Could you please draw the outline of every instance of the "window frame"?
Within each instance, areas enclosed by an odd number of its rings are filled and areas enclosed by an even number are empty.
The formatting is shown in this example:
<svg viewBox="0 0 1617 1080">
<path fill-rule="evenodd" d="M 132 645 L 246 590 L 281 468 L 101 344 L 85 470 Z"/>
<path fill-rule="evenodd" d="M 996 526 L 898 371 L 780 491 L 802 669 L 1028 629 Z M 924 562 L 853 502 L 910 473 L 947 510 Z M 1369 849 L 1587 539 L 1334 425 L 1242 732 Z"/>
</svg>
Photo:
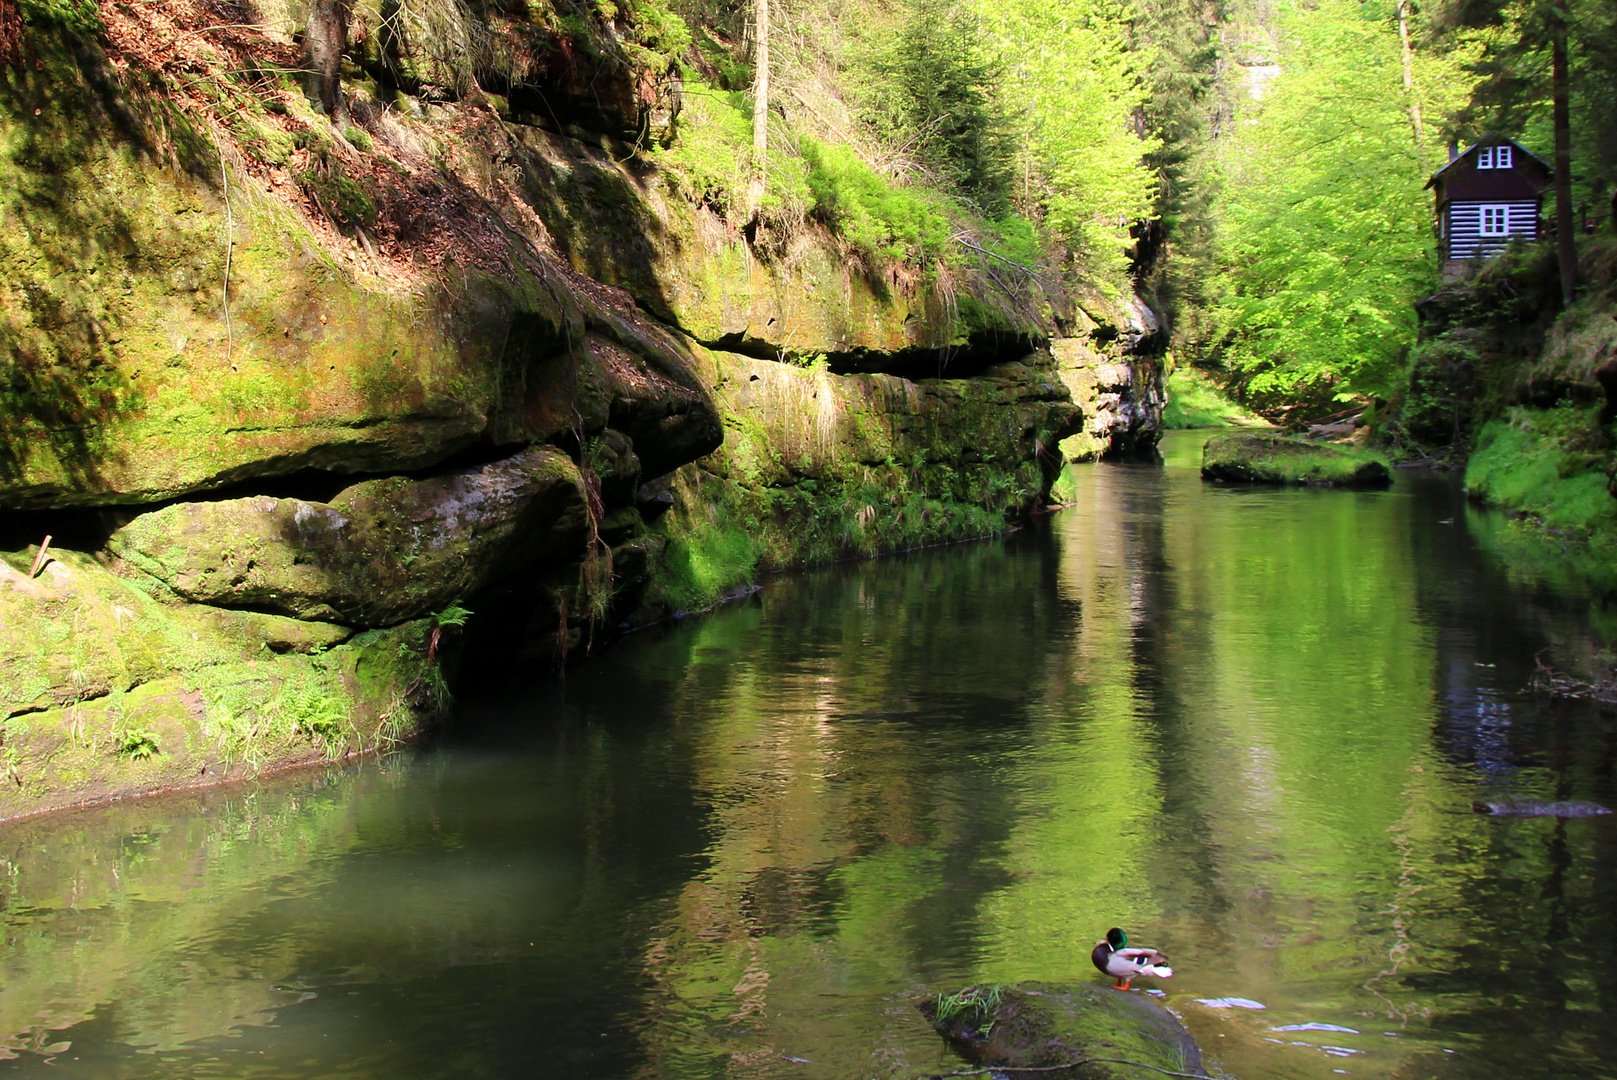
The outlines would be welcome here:
<svg viewBox="0 0 1617 1080">
<path fill-rule="evenodd" d="M 1508 237 L 1511 233 L 1510 204 L 1499 204 L 1481 204 L 1478 208 L 1478 236 L 1485 238 Z M 1492 213 L 1498 213 L 1498 230 L 1490 228 L 1489 218 Z"/>
<path fill-rule="evenodd" d="M 1513 166 L 1513 148 L 1508 145 L 1485 146 L 1479 150 L 1477 166 L 1478 170 L 1493 170 L 1497 169 L 1510 170 Z"/>
</svg>

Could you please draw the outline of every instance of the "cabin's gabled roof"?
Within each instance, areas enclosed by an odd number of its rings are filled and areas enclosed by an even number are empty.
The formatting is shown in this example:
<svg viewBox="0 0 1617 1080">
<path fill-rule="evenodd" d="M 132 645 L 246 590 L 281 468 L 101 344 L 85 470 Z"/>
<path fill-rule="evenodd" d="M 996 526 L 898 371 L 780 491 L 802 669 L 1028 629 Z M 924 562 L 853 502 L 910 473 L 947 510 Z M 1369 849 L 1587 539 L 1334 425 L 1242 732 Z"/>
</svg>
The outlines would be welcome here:
<svg viewBox="0 0 1617 1080">
<path fill-rule="evenodd" d="M 1553 178 L 1554 170 L 1552 165 L 1514 140 L 1507 137 L 1501 137 L 1488 134 L 1477 140 L 1430 176 L 1424 187 L 1432 188 L 1444 173 L 1469 156 L 1485 146 L 1510 145 L 1545 168 Z"/>
</svg>

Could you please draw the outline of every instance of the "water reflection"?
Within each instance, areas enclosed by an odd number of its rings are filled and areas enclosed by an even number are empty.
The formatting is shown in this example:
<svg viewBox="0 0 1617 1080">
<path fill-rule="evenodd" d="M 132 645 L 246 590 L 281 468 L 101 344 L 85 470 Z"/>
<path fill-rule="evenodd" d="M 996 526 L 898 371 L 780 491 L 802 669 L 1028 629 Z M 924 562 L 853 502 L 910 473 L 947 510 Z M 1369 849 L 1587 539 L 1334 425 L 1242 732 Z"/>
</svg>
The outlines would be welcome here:
<svg viewBox="0 0 1617 1080">
<path fill-rule="evenodd" d="M 1243 1079 L 1353 1076 L 1598 1077 L 1611 1057 L 1613 826 L 1607 821 L 1501 820 L 1470 814 L 1471 800 L 1498 794 L 1611 801 L 1617 732 L 1598 710 L 1551 706 L 1522 693 L 1538 650 L 1589 649 L 1589 599 L 1507 571 L 1467 528 L 1477 517 L 1445 481 L 1405 478 L 1389 493 L 1208 488 L 1196 479 L 1194 437 L 1169 443 L 1166 467 L 1104 465 L 1079 469 L 1079 505 L 1011 538 L 777 579 L 755 600 L 621 646 L 557 686 L 504 690 L 470 703 L 450 744 L 432 752 L 185 802 L 155 801 L 0 832 L 0 1021 L 9 1072 L 133 1076 L 913 1077 L 955 1067 L 911 1007 L 923 992 L 979 979 L 1094 979 L 1086 950 L 1114 922 L 1172 954 L 1179 974 L 1165 989 L 1214 1059 Z"/>
</svg>

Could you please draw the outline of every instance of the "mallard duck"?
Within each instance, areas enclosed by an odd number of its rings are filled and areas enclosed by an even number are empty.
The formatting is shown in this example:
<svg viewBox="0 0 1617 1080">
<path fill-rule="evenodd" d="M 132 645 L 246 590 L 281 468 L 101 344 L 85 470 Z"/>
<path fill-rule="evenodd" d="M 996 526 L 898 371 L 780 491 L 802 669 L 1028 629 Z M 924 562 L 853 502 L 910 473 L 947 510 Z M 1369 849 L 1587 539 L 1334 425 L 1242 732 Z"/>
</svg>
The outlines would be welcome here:
<svg viewBox="0 0 1617 1080">
<path fill-rule="evenodd" d="M 1092 962 L 1100 971 L 1117 979 L 1116 989 L 1128 990 L 1132 979 L 1142 976 L 1169 978 L 1174 973 L 1167 963 L 1167 957 L 1154 949 L 1141 947 L 1129 948 L 1126 934 L 1122 929 L 1114 927 L 1107 932 L 1106 938 L 1098 943 L 1091 954 Z"/>
</svg>

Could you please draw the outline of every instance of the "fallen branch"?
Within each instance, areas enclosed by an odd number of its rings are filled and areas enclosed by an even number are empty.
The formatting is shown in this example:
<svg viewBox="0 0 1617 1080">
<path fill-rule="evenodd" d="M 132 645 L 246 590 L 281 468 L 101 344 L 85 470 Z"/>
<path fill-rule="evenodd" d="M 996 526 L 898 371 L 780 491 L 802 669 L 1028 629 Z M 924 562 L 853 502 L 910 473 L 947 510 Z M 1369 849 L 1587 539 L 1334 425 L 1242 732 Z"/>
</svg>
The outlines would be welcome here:
<svg viewBox="0 0 1617 1080">
<path fill-rule="evenodd" d="M 29 574 L 30 579 L 36 578 L 48 560 L 47 553 L 53 536 L 47 534 L 41 543 Z"/>
<path fill-rule="evenodd" d="M 1589 700 L 1608 705 L 1617 704 L 1617 677 L 1594 683 L 1586 682 L 1563 672 L 1558 671 L 1544 661 L 1542 652 L 1535 657 L 1536 668 L 1530 683 L 1530 690 L 1548 695 L 1551 699 Z"/>
<path fill-rule="evenodd" d="M 1038 1067 L 1023 1067 L 993 1066 L 961 1071 L 928 1075 L 927 1080 L 945 1080 L 949 1078 L 982 1075 L 993 1073 L 1042 1073 L 1069 1070 L 1085 1064 L 1098 1063 L 1122 1064 L 1150 1070 L 1167 1076 L 1182 1078 L 1186 1080 L 1208 1080 L 1207 1074 L 1178 1072 L 1127 1059 L 1103 1058 L 1085 1058 L 1058 1065 Z"/>
</svg>

